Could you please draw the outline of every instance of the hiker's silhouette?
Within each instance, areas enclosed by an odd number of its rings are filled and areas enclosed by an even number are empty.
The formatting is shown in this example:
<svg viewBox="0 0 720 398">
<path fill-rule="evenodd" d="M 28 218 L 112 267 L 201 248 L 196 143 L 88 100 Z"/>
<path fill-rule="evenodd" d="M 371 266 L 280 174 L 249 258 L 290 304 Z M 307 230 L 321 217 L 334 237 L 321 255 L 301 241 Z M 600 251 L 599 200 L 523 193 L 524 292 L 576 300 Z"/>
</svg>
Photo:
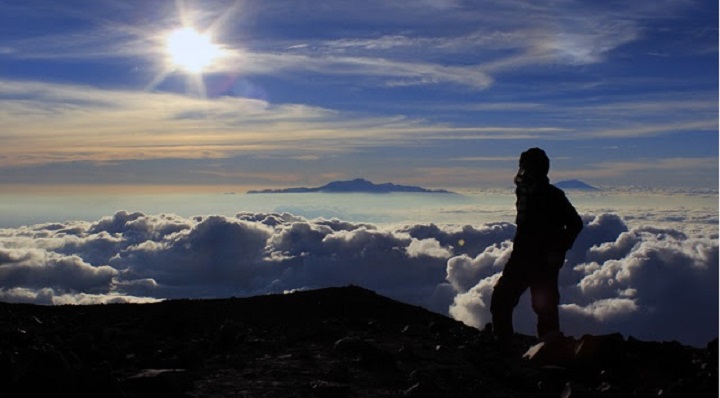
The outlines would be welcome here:
<svg viewBox="0 0 720 398">
<path fill-rule="evenodd" d="M 549 159 L 541 148 L 531 148 L 520 155 L 519 170 L 515 178 L 516 189 L 517 227 L 513 245 L 513 250 L 500 278 L 494 288 L 491 300 L 491 307 L 493 330 L 498 339 L 507 341 L 513 334 L 512 313 L 524 291 L 530 288 L 532 307 L 538 317 L 537 326 L 538 337 L 542 338 L 560 332 L 558 312 L 559 297 L 558 282 L 559 272 L 565 261 L 565 254 L 571 247 L 583 226 L 581 218 L 566 197 L 563 191 L 550 184 L 547 176 L 549 169 Z"/>
</svg>

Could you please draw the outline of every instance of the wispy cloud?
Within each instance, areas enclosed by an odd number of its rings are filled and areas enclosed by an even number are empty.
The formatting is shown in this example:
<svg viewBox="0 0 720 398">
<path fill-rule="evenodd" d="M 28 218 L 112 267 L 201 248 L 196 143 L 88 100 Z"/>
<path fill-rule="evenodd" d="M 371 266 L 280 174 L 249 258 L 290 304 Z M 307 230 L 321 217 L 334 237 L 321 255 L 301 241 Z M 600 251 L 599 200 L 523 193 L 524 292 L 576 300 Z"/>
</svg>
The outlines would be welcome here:
<svg viewBox="0 0 720 398">
<path fill-rule="evenodd" d="M 463 157 L 452 159 L 457 161 L 480 162 L 490 162 L 494 163 L 499 162 L 515 162 L 519 159 L 516 157 L 511 157 L 507 156 L 505 157 L 483 156 L 475 156 L 473 157 Z"/>
<path fill-rule="evenodd" d="M 669 123 L 657 124 L 650 122 L 642 124 L 630 124 L 627 126 L 617 128 L 599 129 L 592 134 L 593 137 L 623 138 L 647 136 L 654 136 L 666 134 L 672 132 L 695 131 L 704 131 L 710 133 L 716 133 L 718 130 L 718 122 L 717 118 L 713 119 L 708 118 L 704 120 L 690 121 L 682 121 Z"/>
<path fill-rule="evenodd" d="M 73 17 L 86 20 L 91 26 L 65 32 L 4 40 L 5 54 L 19 59 L 54 58 L 77 61 L 90 58 L 142 58 L 145 64 L 157 64 L 162 56 L 162 40 L 168 29 L 188 18 L 216 22 L 212 28 L 222 33 L 231 18 L 280 17 L 290 13 L 313 19 L 329 12 L 333 17 L 376 19 L 390 12 L 397 17 L 389 27 L 395 33 L 358 36 L 351 29 L 345 37 L 329 39 L 320 35 L 307 37 L 300 43 L 287 38 L 243 37 L 239 39 L 225 35 L 223 46 L 236 51 L 237 57 L 215 67 L 215 72 L 229 72 L 243 74 L 272 74 L 284 71 L 301 71 L 339 75 L 383 77 L 389 80 L 388 86 L 445 83 L 459 84 L 474 89 L 485 89 L 494 82 L 494 75 L 514 68 L 553 64 L 581 65 L 601 62 L 609 52 L 640 37 L 641 21 L 630 6 L 625 6 L 626 16 L 620 19 L 618 11 L 610 12 L 599 7 L 543 7 L 523 2 L 511 2 L 482 10 L 452 1 L 413 1 L 403 5 L 404 12 L 396 13 L 398 5 L 387 3 L 371 3 L 359 8 L 354 4 L 339 2 L 327 7 L 303 7 L 295 4 L 260 6 L 254 12 L 250 6 L 239 7 L 230 2 L 221 2 L 212 13 L 195 9 L 187 11 L 166 7 L 165 16 L 156 24 L 138 22 L 129 18 L 134 14 L 115 4 L 117 15 L 100 18 L 94 13 L 71 13 Z M 454 20 L 456 33 L 450 34 L 430 23 L 428 33 L 414 29 L 418 16 L 436 12 L 436 17 L 444 21 Z M 662 14 L 668 9 L 660 6 L 653 14 Z M 56 12 L 66 14 L 71 12 L 62 8 Z M 343 8 L 353 12 L 342 15 Z"/>
<path fill-rule="evenodd" d="M 318 3 L 289 1 L 257 2 L 214 0 L 207 2 L 126 2 L 110 0 L 94 2 L 83 9 L 40 0 L 44 8 L 9 2 L 0 3 L 0 27 L 21 18 L 32 29 L 11 29 L 0 47 L 0 58 L 10 64 L 8 77 L 0 81 L 1 168 L 76 161 L 103 163 L 156 159 L 231 159 L 243 154 L 278 156 L 299 162 L 330 154 L 385 153 L 384 164 L 413 165 L 404 175 L 420 170 L 473 179 L 457 162 L 501 163 L 526 145 L 552 145 L 573 153 L 573 170 L 588 170 L 593 175 L 614 173 L 619 167 L 596 167 L 601 156 L 592 152 L 580 163 L 574 145 L 622 146 L 628 137 L 654 145 L 653 140 L 707 133 L 708 144 L 717 144 L 717 80 L 677 54 L 701 54 L 717 30 L 703 21 L 703 30 L 679 26 L 703 7 L 699 2 L 670 1 L 650 6 L 638 3 L 495 1 L 478 4 L 452 0 L 383 1 Z M 180 75 L 165 65 L 163 37 L 184 23 L 213 31 L 226 56 L 206 71 L 205 77 Z M 647 61 L 658 43 L 668 62 L 679 62 L 689 68 L 686 76 Z M 677 25 L 684 33 L 671 46 L 660 33 Z M 23 64 L 43 65 L 43 74 L 35 74 Z M 245 165 L 217 171 L 228 176 Z M 184 92 L 183 80 L 197 92 Z M 441 142 L 444 151 L 429 149 Z M 359 165 L 360 157 L 347 157 Z M 490 142 L 503 150 L 490 149 Z"/>
<path fill-rule="evenodd" d="M 718 159 L 715 157 L 706 157 L 688 158 L 676 157 L 678 158 L 640 159 L 624 161 L 610 161 L 587 165 L 579 169 L 552 171 L 555 177 L 560 179 L 571 178 L 581 178 L 599 180 L 608 182 L 614 178 L 625 177 L 632 175 L 643 177 L 635 179 L 639 181 L 645 181 L 649 186 L 659 182 L 669 174 L 676 176 L 685 174 L 687 182 L 704 175 L 714 175 L 717 181 Z"/>
<path fill-rule="evenodd" d="M 400 116 L 367 116 L 302 105 L 273 105 L 261 100 L 225 97 L 209 100 L 173 94 L 98 89 L 92 87 L 32 82 L 0 81 L 0 102 L 4 128 L 1 135 L 5 143 L 0 153 L 3 157 L 3 166 L 82 160 L 103 161 L 128 159 L 225 157 L 245 151 L 263 149 L 273 150 L 311 148 L 340 151 L 395 140 L 443 138 L 447 139 L 510 138 L 555 131 L 559 129 L 543 127 L 478 127 L 466 128 Z"/>
<path fill-rule="evenodd" d="M 308 153 L 297 153 L 293 156 L 315 155 L 318 150 L 343 151 L 390 142 L 398 146 L 416 145 L 417 140 L 449 140 L 586 139 L 606 137 L 637 137 L 682 131 L 717 131 L 717 120 L 700 120 L 658 124 L 650 122 L 619 127 L 583 129 L 579 126 L 556 126 L 538 125 L 530 119 L 511 127 L 487 125 L 463 126 L 402 116 L 371 116 L 296 104 L 274 105 L 260 100 L 227 97 L 203 99 L 174 94 L 97 89 L 92 87 L 32 82 L 0 81 L 0 112 L 4 125 L 1 135 L 4 141 L 0 154 L 3 158 L 3 166 L 84 160 L 101 161 L 130 159 L 227 157 L 248 151 L 266 150 L 307 149 Z M 648 111 L 665 108 L 662 104 L 640 104 L 636 108 L 644 108 Z M 673 107 L 693 106 L 682 103 Z"/>
<path fill-rule="evenodd" d="M 380 133 L 383 128 L 409 130 L 412 124 L 401 119 L 385 118 L 347 120 L 336 112 L 320 108 L 300 105 L 287 105 L 275 106 L 259 100 L 226 97 L 214 100 L 207 100 L 172 94 L 105 90 L 89 87 L 28 82 L 0 82 L 3 125 L 2 135 L 5 144 L 2 150 L 5 165 L 44 162 L 53 158 L 73 160 L 83 156 L 89 160 L 171 157 L 191 157 L 226 156 L 230 153 L 262 147 L 278 148 L 297 145 L 306 140 L 319 140 L 337 138 L 356 138 Z"/>
<path fill-rule="evenodd" d="M 332 75 L 345 75 L 374 78 L 384 78 L 391 82 L 387 85 L 398 84 L 403 81 L 407 85 L 414 84 L 429 84 L 444 83 L 455 84 L 475 89 L 482 89 L 488 87 L 494 80 L 478 66 L 457 66 L 426 62 L 409 62 L 379 57 L 367 57 L 328 55 L 319 56 L 300 54 L 291 54 L 257 53 L 246 52 L 227 59 L 223 64 L 217 66 L 218 70 L 228 70 L 237 66 L 243 73 L 252 74 L 272 74 L 280 72 L 301 71 L 327 74 Z"/>
</svg>

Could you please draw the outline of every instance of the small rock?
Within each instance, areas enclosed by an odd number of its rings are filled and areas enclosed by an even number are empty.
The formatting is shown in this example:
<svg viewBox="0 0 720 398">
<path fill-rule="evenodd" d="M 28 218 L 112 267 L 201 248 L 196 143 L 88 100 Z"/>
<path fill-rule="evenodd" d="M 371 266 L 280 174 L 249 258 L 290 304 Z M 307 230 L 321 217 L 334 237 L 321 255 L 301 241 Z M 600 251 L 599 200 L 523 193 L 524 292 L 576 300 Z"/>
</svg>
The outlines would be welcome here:
<svg viewBox="0 0 720 398">
<path fill-rule="evenodd" d="M 362 366 L 370 370 L 390 370 L 396 368 L 396 360 L 392 354 L 375 346 L 369 342 L 353 337 L 346 337 L 335 342 L 334 347 L 334 351 L 343 357 L 355 359 Z"/>
<path fill-rule="evenodd" d="M 560 395 L 560 398 L 569 398 L 573 396 L 572 391 L 573 391 L 570 383 L 566 383 L 565 387 Z"/>
<path fill-rule="evenodd" d="M 311 390 L 313 395 L 319 397 L 324 397 L 333 398 L 338 397 L 340 398 L 349 396 L 351 391 L 350 386 L 343 384 L 331 382 L 323 380 L 317 380 L 311 384 Z"/>
<path fill-rule="evenodd" d="M 530 360 L 544 364 L 565 364 L 574 360 L 574 350 L 575 346 L 574 341 L 570 338 L 564 337 L 560 337 L 555 339 L 541 342 L 530 347 L 523 356 L 524 359 Z"/>
<path fill-rule="evenodd" d="M 600 336 L 586 335 L 582 336 L 578 342 L 575 349 L 575 357 L 578 361 L 586 363 L 592 363 L 600 366 L 604 366 L 610 363 L 616 363 L 622 360 L 625 354 L 625 342 L 622 334 L 616 333 L 617 334 L 601 335 Z"/>
<path fill-rule="evenodd" d="M 402 392 L 404 397 L 423 398 L 431 398 L 440 397 L 444 395 L 442 390 L 438 386 L 431 382 L 425 381 L 420 381 Z"/>
<path fill-rule="evenodd" d="M 367 343 L 358 338 L 354 337 L 345 337 L 335 342 L 333 348 L 334 352 L 343 356 L 355 356 L 359 354 L 363 348 Z"/>
<path fill-rule="evenodd" d="M 169 396 L 179 395 L 193 388 L 192 380 L 188 378 L 186 370 L 182 369 L 147 369 L 138 373 L 123 380 L 122 384 L 125 389 L 142 395 L 157 396 Z"/>
</svg>

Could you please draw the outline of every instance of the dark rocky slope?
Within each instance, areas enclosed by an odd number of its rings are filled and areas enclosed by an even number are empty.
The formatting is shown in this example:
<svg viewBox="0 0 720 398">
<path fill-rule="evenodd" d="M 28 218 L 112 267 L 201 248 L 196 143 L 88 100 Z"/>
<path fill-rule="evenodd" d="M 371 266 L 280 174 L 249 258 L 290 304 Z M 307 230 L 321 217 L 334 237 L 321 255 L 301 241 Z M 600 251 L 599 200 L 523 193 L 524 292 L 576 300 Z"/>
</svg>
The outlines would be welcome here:
<svg viewBox="0 0 720 398">
<path fill-rule="evenodd" d="M 616 335 L 564 339 L 550 348 L 542 347 L 531 359 L 520 357 L 534 342 L 534 338 L 518 335 L 515 349 L 497 347 L 488 334 L 426 310 L 390 300 L 365 289 L 352 286 L 278 295 L 238 299 L 202 300 L 173 300 L 156 304 L 134 305 L 127 304 L 53 307 L 0 303 L 0 397 L 46 395 L 76 397 L 493 397 L 716 397 L 718 392 L 718 352 L 716 340 L 703 350 L 674 343 L 643 342 Z"/>
</svg>

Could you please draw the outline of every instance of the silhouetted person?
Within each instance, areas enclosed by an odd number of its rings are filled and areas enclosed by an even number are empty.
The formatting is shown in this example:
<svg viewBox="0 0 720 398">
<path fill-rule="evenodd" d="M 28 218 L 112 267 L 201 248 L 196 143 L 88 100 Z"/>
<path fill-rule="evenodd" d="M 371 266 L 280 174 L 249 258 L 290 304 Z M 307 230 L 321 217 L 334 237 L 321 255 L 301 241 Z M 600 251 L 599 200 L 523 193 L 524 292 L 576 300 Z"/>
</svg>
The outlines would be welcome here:
<svg viewBox="0 0 720 398">
<path fill-rule="evenodd" d="M 517 228 L 513 245 L 513 250 L 500 278 L 494 288 L 491 300 L 491 307 L 493 330 L 499 340 L 507 342 L 513 334 L 512 313 L 522 294 L 530 287 L 532 307 L 537 316 L 537 334 L 540 339 L 560 332 L 558 312 L 559 297 L 558 282 L 559 272 L 564 263 L 566 251 L 570 249 L 583 226 L 581 218 L 566 197 L 563 191 L 550 184 L 547 176 L 549 169 L 549 159 L 541 148 L 531 148 L 520 155 L 519 170 L 515 178 L 516 190 Z"/>
</svg>

